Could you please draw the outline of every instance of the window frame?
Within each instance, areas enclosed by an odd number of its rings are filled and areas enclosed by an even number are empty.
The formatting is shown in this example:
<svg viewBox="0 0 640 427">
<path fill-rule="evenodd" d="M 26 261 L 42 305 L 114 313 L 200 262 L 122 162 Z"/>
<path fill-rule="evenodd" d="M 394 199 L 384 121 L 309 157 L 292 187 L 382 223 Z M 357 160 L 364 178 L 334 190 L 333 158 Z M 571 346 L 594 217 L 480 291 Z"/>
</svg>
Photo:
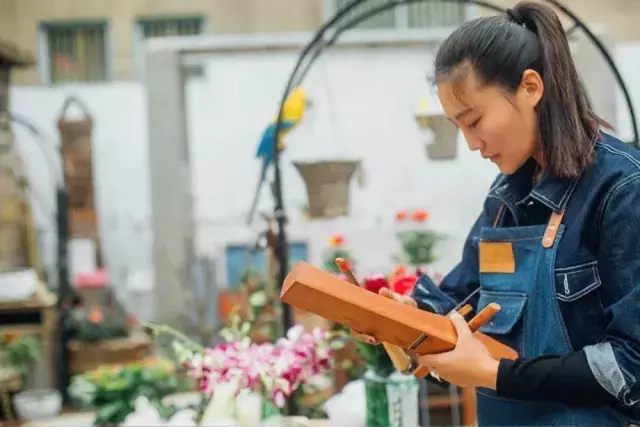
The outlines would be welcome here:
<svg viewBox="0 0 640 427">
<path fill-rule="evenodd" d="M 38 65 L 41 81 L 46 85 L 63 85 L 86 84 L 98 84 L 112 81 L 114 77 L 114 63 L 113 59 L 114 53 L 113 48 L 111 23 L 106 19 L 84 19 L 80 20 L 49 20 L 41 21 L 38 26 Z M 49 32 L 50 28 L 65 28 L 74 29 L 91 27 L 100 26 L 104 33 L 103 40 L 104 46 L 105 62 L 104 79 L 97 81 L 72 81 L 54 82 L 51 70 L 51 58 Z"/>
<path fill-rule="evenodd" d="M 195 37 L 209 32 L 208 20 L 205 15 L 200 14 L 168 15 L 165 14 L 161 15 L 142 15 L 134 17 L 133 32 L 133 50 L 134 78 L 141 81 L 145 78 L 145 55 L 144 45 L 147 39 L 144 34 L 143 25 L 149 22 L 169 21 L 195 19 L 200 20 L 200 33 L 196 35 L 180 36 L 169 36 L 172 37 Z"/>
</svg>

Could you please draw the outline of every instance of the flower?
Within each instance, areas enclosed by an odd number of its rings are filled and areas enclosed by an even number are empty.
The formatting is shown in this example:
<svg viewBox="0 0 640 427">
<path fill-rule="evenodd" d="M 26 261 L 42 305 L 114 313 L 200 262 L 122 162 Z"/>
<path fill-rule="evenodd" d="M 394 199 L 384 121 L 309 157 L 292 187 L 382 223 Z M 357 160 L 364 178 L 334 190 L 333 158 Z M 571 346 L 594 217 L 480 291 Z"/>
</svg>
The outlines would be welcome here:
<svg viewBox="0 0 640 427">
<path fill-rule="evenodd" d="M 407 210 L 398 210 L 395 215 L 396 221 L 400 222 L 404 221 L 408 218 L 408 214 Z"/>
<path fill-rule="evenodd" d="M 98 309 L 93 309 L 95 310 L 92 310 L 88 317 L 89 321 L 95 324 L 98 324 L 102 322 L 104 317 L 102 311 Z"/>
<path fill-rule="evenodd" d="M 370 275 L 372 276 L 365 277 L 363 281 L 363 285 L 365 289 L 371 292 L 378 293 L 381 288 L 389 288 L 389 283 L 386 277 L 382 275 Z"/>
<path fill-rule="evenodd" d="M 318 328 L 306 332 L 301 325 L 297 325 L 288 330 L 286 336 L 273 343 L 256 344 L 243 341 L 232 341 L 219 344 L 212 348 L 207 348 L 200 354 L 195 355 L 185 363 L 188 375 L 198 381 L 200 392 L 206 395 L 213 395 L 216 385 L 230 383 L 239 390 L 245 389 L 260 391 L 276 406 L 282 408 L 297 389 L 315 376 L 327 372 L 332 366 L 333 351 L 329 344 L 329 333 Z"/>
<path fill-rule="evenodd" d="M 344 245 L 345 241 L 345 240 L 344 236 L 340 234 L 337 234 L 330 237 L 329 242 L 329 246 L 334 247 L 340 247 Z"/>
<path fill-rule="evenodd" d="M 412 218 L 414 221 L 422 223 L 427 221 L 429 217 L 429 213 L 427 210 L 423 209 L 417 209 L 419 210 L 415 210 L 412 214 Z"/>
<path fill-rule="evenodd" d="M 390 289 L 397 293 L 404 295 L 410 294 L 414 287 L 418 277 L 414 274 L 400 274 L 393 278 L 390 284 Z"/>
</svg>

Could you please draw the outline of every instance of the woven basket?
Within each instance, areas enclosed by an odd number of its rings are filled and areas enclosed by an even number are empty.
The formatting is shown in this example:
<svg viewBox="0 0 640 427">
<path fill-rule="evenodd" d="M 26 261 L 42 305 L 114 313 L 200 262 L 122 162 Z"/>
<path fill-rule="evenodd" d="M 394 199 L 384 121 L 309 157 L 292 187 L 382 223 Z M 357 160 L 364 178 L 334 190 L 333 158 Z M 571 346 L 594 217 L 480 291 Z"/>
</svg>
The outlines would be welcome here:
<svg viewBox="0 0 640 427">
<path fill-rule="evenodd" d="M 294 164 L 301 175 L 306 185 L 308 195 L 309 207 L 309 216 L 312 218 L 329 218 L 347 215 L 349 211 L 349 184 L 352 176 L 360 162 L 354 161 L 321 161 L 308 163 L 300 162 L 294 162 Z"/>
</svg>

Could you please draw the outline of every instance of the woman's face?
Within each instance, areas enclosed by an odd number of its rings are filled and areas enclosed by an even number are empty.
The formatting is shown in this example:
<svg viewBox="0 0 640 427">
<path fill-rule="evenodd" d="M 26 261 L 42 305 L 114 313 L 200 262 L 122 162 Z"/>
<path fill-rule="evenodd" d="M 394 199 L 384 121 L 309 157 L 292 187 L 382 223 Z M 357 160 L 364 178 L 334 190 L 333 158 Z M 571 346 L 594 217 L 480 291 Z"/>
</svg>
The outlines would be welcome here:
<svg viewBox="0 0 640 427">
<path fill-rule="evenodd" d="M 445 80 L 437 84 L 438 94 L 446 115 L 462 132 L 470 149 L 479 151 L 481 155 L 495 163 L 503 174 L 513 174 L 532 156 L 543 166 L 541 145 L 539 141 L 536 108 L 542 96 L 543 86 L 542 81 L 538 73 L 532 70 L 525 70 L 521 83 L 514 93 L 510 93 L 498 86 L 481 84 L 470 68 L 465 77 L 457 80 Z"/>
</svg>

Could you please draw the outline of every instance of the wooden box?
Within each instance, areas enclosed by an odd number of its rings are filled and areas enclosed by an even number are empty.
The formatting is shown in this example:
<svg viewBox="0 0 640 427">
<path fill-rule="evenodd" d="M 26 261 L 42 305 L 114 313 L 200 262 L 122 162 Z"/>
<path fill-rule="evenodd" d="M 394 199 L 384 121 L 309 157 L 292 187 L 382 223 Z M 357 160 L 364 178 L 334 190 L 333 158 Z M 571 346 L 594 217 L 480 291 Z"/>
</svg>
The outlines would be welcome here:
<svg viewBox="0 0 640 427">
<path fill-rule="evenodd" d="M 421 310 L 395 301 L 353 285 L 331 274 L 321 270 L 305 262 L 301 262 L 295 266 L 286 278 L 282 288 L 281 297 L 283 302 L 370 335 L 381 341 L 397 345 L 406 350 L 425 333 L 427 337 L 414 350 L 419 354 L 439 353 L 453 349 L 457 341 L 457 337 L 453 324 L 448 317 Z M 513 349 L 479 332 L 474 333 L 487 347 L 494 358 L 516 359 L 519 355 Z"/>
</svg>

